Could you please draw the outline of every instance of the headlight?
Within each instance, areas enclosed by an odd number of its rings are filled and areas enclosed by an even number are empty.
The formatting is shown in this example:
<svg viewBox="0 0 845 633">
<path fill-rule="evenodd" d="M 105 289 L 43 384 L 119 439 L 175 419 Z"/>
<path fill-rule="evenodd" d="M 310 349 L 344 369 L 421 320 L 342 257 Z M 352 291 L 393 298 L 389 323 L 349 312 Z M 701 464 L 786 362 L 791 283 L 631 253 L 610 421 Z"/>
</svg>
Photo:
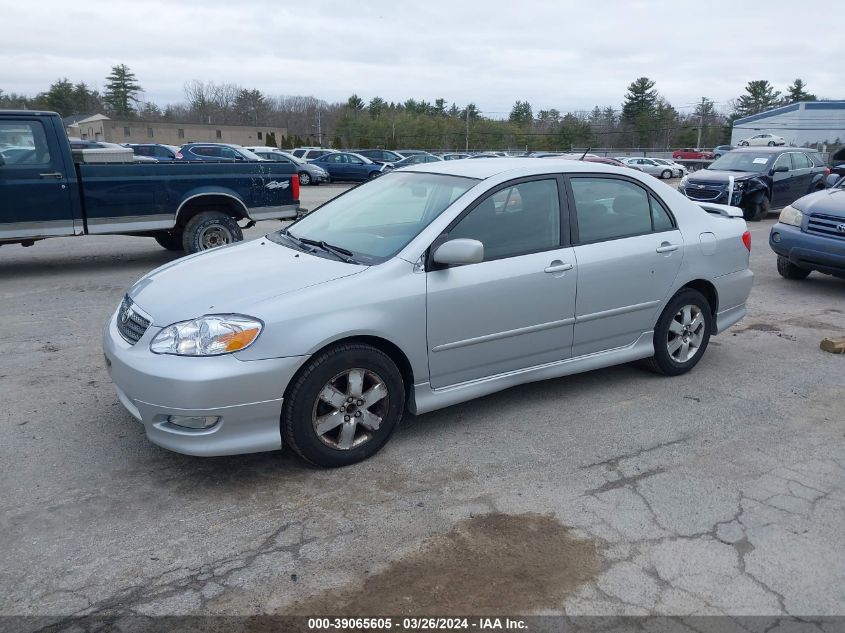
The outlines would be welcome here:
<svg viewBox="0 0 845 633">
<path fill-rule="evenodd" d="M 689 178 L 685 175 L 681 180 L 679 184 L 680 188 L 686 188 Z"/>
<path fill-rule="evenodd" d="M 803 213 L 790 205 L 784 207 L 779 216 L 779 222 L 781 223 L 800 227 L 803 219 Z"/>
<path fill-rule="evenodd" d="M 734 186 L 734 190 L 737 191 L 743 191 L 746 185 L 746 181 L 735 181 Z"/>
<path fill-rule="evenodd" d="M 242 315 L 211 315 L 192 320 L 175 323 L 165 328 L 156 335 L 150 345 L 152 353 L 188 356 L 212 356 L 230 353 L 245 349 L 255 341 L 263 327 L 262 321 Z"/>
</svg>

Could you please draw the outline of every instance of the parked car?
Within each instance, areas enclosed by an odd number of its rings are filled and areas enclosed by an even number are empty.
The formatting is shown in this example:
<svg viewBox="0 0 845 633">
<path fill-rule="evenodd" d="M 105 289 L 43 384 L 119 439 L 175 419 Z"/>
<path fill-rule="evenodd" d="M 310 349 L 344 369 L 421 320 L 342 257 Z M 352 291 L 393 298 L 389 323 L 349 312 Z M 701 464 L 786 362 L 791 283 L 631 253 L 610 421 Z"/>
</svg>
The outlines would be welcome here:
<svg viewBox="0 0 845 633">
<path fill-rule="evenodd" d="M 300 184 L 304 186 L 311 185 L 318 185 L 321 183 L 330 181 L 329 173 L 318 165 L 314 165 L 283 151 L 273 147 L 254 146 L 245 148 L 254 153 L 263 160 L 293 164 L 297 172 Z"/>
<path fill-rule="evenodd" d="M 491 152 L 483 152 L 475 154 L 469 156 L 470 159 L 497 158 L 502 158 L 499 154 Z"/>
<path fill-rule="evenodd" d="M 390 150 L 378 149 L 366 149 L 364 150 L 354 150 L 354 153 L 365 157 L 377 163 L 392 165 L 406 157 L 398 153 Z"/>
<path fill-rule="evenodd" d="M 741 147 L 746 146 L 781 146 L 786 144 L 783 137 L 765 133 L 746 138 L 738 141 L 737 145 Z"/>
<path fill-rule="evenodd" d="M 180 148 L 175 146 L 163 144 L 154 144 L 128 144 L 125 146 L 132 149 L 135 155 L 153 158 L 159 161 L 169 161 L 176 160 L 176 156 L 179 152 Z"/>
<path fill-rule="evenodd" d="M 825 188 L 825 179 L 830 171 L 824 164 L 818 152 L 793 148 L 738 148 L 726 154 L 703 169 L 684 177 L 679 185 L 679 191 L 693 200 L 717 203 L 741 207 L 746 220 L 760 220 L 766 217 L 772 207 L 779 207 L 789 204 L 810 192 Z"/>
<path fill-rule="evenodd" d="M 670 159 L 652 158 L 653 161 L 660 165 L 668 166 L 672 171 L 672 177 L 680 178 L 688 173 L 687 167 Z"/>
<path fill-rule="evenodd" d="M 337 150 L 317 147 L 299 147 L 290 151 L 290 154 L 298 158 L 308 161 L 310 161 L 336 151 Z"/>
<path fill-rule="evenodd" d="M 299 184 L 292 166 L 261 161 L 232 163 L 190 163 L 160 162 L 148 157 L 139 157 L 153 162 L 141 164 L 129 162 L 86 162 L 96 157 L 73 155 L 59 114 L 31 111 L 0 111 L 0 138 L 7 132 L 23 137 L 30 150 L 10 158 L 0 157 L 0 246 L 18 243 L 28 247 L 39 240 L 51 237 L 109 234 L 149 236 L 169 250 L 193 253 L 243 239 L 239 221 L 252 222 L 268 219 L 291 219 L 296 217 L 299 204 Z M 113 148 L 90 148 L 94 153 L 117 149 L 132 161 L 132 153 L 128 148 L 117 146 Z"/>
<path fill-rule="evenodd" d="M 659 163 L 654 159 L 643 157 L 626 158 L 623 162 L 627 165 L 637 167 L 643 172 L 662 179 L 671 179 L 677 172 L 677 168 L 669 165 Z"/>
<path fill-rule="evenodd" d="M 777 255 L 777 270 L 784 278 L 796 280 L 805 279 L 813 270 L 845 279 L 845 179 L 834 174 L 828 177 L 831 188 L 804 196 L 793 202 L 781 211 L 778 221 L 770 230 L 769 245 Z"/>
<path fill-rule="evenodd" d="M 375 163 L 366 157 L 350 152 L 333 152 L 312 160 L 311 164 L 316 165 L 328 172 L 333 181 L 363 181 L 379 176 L 385 168 L 385 165 Z"/>
<path fill-rule="evenodd" d="M 753 276 L 749 268 L 750 234 L 743 219 L 729 207 L 707 204 L 710 212 L 648 176 L 593 163 L 506 158 L 484 161 L 441 161 L 393 171 L 335 198 L 287 228 L 255 240 L 173 263 L 151 272 L 131 288 L 102 333 L 106 363 L 124 407 L 143 423 L 149 440 L 166 448 L 194 455 L 223 455 L 280 449 L 284 443 L 308 461 L 323 467 L 344 466 L 370 457 L 385 444 L 406 410 L 419 414 L 487 395 L 516 385 L 643 359 L 653 371 L 672 376 L 688 372 L 702 359 L 710 339 L 744 317 Z M 124 326 L 135 314 L 144 318 L 133 330 Z"/>
<path fill-rule="evenodd" d="M 708 151 L 692 148 L 686 148 L 684 149 L 679 149 L 674 151 L 672 155 L 672 159 L 697 160 L 709 160 L 714 158 L 714 154 Z"/>
<path fill-rule="evenodd" d="M 400 169 L 412 165 L 423 164 L 433 162 L 438 162 L 444 160 L 440 157 L 426 153 L 420 153 L 411 155 L 391 165 L 393 169 Z"/>
<path fill-rule="evenodd" d="M 125 150 L 130 146 L 102 141 L 93 141 L 85 139 L 68 139 L 69 145 L 72 151 L 77 150 L 117 149 L 121 150 Z M 143 156 L 135 154 L 134 158 L 134 162 L 142 163 L 151 162 L 159 162 L 158 159 L 148 156 Z"/>
<path fill-rule="evenodd" d="M 623 167 L 642 172 L 642 170 L 638 166 L 632 165 L 628 165 L 625 163 L 616 159 L 608 157 L 592 156 L 585 156 L 587 157 L 577 159 L 585 162 L 598 163 L 607 165 L 611 165 L 619 167 Z"/>
<path fill-rule="evenodd" d="M 733 145 L 721 145 L 713 148 L 713 152 L 714 158 L 719 158 L 726 153 L 735 149 Z"/>
<path fill-rule="evenodd" d="M 234 144 L 216 143 L 187 143 L 180 148 L 176 155 L 176 160 L 195 161 L 232 162 L 239 161 L 259 161 L 262 159 L 246 148 Z"/>
<path fill-rule="evenodd" d="M 442 159 L 447 161 L 452 160 L 456 160 L 469 158 L 471 154 L 465 153 L 444 153 L 440 155 Z"/>
</svg>

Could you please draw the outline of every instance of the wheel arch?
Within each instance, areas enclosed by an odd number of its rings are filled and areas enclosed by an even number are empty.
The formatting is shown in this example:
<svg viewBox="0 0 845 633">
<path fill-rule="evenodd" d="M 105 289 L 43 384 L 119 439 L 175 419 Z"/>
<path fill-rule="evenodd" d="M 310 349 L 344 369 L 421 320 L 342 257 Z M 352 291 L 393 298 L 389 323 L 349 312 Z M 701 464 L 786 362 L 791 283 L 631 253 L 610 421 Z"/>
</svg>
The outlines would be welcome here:
<svg viewBox="0 0 845 633">
<path fill-rule="evenodd" d="M 176 212 L 175 226 L 184 227 L 191 218 L 204 211 L 212 208 L 223 212 L 237 220 L 249 218 L 248 208 L 245 203 L 240 197 L 233 193 L 217 191 L 208 191 L 204 192 L 196 192 L 184 198 L 179 205 Z"/>
<path fill-rule="evenodd" d="M 701 293 L 707 300 L 710 307 L 712 316 L 715 321 L 719 306 L 719 302 L 718 291 L 713 283 L 705 279 L 695 279 L 687 282 L 680 286 L 676 292 L 672 295 L 673 297 L 685 289 L 693 289 Z"/>
</svg>

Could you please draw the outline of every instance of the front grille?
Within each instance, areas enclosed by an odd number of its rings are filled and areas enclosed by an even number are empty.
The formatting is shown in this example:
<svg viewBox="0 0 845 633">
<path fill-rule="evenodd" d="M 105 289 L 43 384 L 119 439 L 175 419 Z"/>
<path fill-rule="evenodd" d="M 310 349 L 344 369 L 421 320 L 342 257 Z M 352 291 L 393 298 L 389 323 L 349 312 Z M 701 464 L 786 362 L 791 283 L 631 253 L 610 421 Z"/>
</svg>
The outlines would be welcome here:
<svg viewBox="0 0 845 633">
<path fill-rule="evenodd" d="M 129 343 L 134 344 L 138 342 L 150 325 L 150 321 L 137 313 L 134 309 L 132 300 L 126 295 L 119 309 L 117 319 L 117 328 L 122 337 Z"/>
<path fill-rule="evenodd" d="M 819 235 L 841 239 L 845 239 L 845 218 L 837 217 L 821 214 L 813 214 L 809 217 L 806 231 L 809 233 Z M 840 231 L 838 227 L 843 227 Z"/>
<path fill-rule="evenodd" d="M 686 196 L 691 199 L 702 201 L 713 201 L 718 199 L 723 193 L 723 189 L 705 185 L 690 181 L 685 190 Z"/>
</svg>

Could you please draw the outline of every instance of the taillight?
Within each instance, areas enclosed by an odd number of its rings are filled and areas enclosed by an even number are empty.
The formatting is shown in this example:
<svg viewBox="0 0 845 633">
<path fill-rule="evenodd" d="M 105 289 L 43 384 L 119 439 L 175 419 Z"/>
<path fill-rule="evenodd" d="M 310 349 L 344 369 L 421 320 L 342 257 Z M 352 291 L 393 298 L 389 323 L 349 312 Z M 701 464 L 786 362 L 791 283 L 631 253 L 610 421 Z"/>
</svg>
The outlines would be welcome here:
<svg viewBox="0 0 845 633">
<path fill-rule="evenodd" d="M 749 252 L 751 251 L 751 235 L 750 231 L 746 230 L 742 235 L 742 239 L 743 243 Z"/>
<path fill-rule="evenodd" d="M 295 173 L 292 177 L 292 192 L 293 200 L 298 202 L 300 197 L 300 184 L 298 174 Z"/>
</svg>

